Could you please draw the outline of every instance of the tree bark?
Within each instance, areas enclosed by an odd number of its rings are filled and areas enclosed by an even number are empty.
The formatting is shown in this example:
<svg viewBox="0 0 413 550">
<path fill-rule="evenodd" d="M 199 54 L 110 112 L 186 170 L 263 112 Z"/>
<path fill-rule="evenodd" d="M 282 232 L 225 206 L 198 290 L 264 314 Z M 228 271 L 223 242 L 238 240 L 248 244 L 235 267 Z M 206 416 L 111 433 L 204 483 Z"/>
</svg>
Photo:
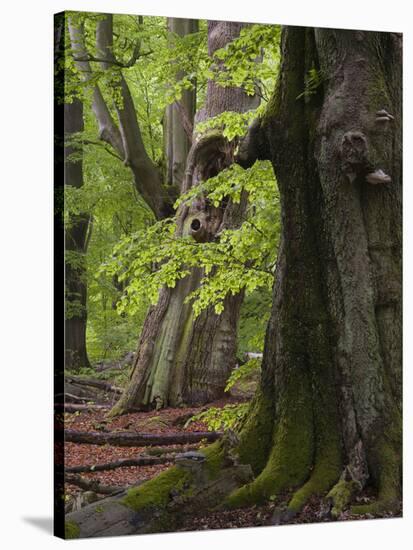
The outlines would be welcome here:
<svg viewBox="0 0 413 550">
<path fill-rule="evenodd" d="M 175 288 L 163 288 L 156 306 L 150 309 L 143 327 L 130 381 L 122 397 L 112 410 L 109 416 L 116 416 L 138 408 L 181 406 L 185 404 L 203 404 L 222 397 L 227 379 L 236 362 L 236 335 L 242 295 L 226 297 L 224 311 L 218 316 L 211 307 L 195 318 L 190 304 L 184 303 L 187 296 L 197 288 L 202 276 L 202 269 L 192 269 L 190 274 L 177 282 Z M 243 219 L 246 203 L 245 196 L 239 205 L 230 201 L 216 208 L 201 200 L 180 208 L 177 215 L 177 235 L 191 235 L 198 242 L 213 240 L 221 229 L 238 227 Z M 230 143 L 221 135 L 214 132 L 194 140 L 187 159 L 185 177 L 180 191 L 185 192 L 229 166 L 234 161 L 234 144 Z M 241 88 L 223 88 L 209 81 L 205 107 L 196 115 L 199 121 L 215 116 L 227 110 L 242 112 L 257 106 L 257 98 L 248 96 Z M 208 22 L 208 43 L 210 55 L 237 37 L 244 24 L 223 22 Z"/>
<path fill-rule="evenodd" d="M 116 62 L 113 51 L 113 18 L 112 14 L 108 14 L 97 23 L 96 42 L 102 69 L 115 71 L 112 85 L 115 91 L 120 94 L 121 100 L 113 103 L 118 118 L 119 126 L 117 126 L 110 113 L 109 109 L 97 84 L 93 88 L 93 108 L 99 127 L 99 138 L 111 145 L 125 165 L 129 166 L 133 174 L 135 186 L 138 192 L 152 211 L 157 219 L 161 219 L 173 215 L 173 198 L 163 184 L 159 170 L 153 161 L 148 155 L 144 145 L 131 93 L 120 68 L 114 69 Z M 83 26 L 75 25 L 69 17 L 69 30 L 76 67 L 84 81 L 89 81 L 93 75 L 88 53 L 84 44 Z"/>
<path fill-rule="evenodd" d="M 68 256 L 65 261 L 66 303 L 65 332 L 65 368 L 72 370 L 77 370 L 81 367 L 90 367 L 86 349 L 87 297 L 85 254 L 87 249 L 87 236 L 90 229 L 90 217 L 86 214 L 79 214 L 70 218 L 68 225 L 65 229 L 65 247 L 66 255 L 74 252 L 77 256 L 76 263 Z M 75 134 L 83 131 L 83 104 L 80 100 L 75 98 L 71 103 L 65 104 L 64 122 L 65 144 L 64 151 L 65 173 L 64 185 L 79 188 L 83 185 L 83 167 L 81 147 L 66 144 L 66 140 L 70 139 Z"/>
<path fill-rule="evenodd" d="M 401 162 L 401 38 L 398 34 L 290 27 L 284 30 L 282 70 L 277 89 L 267 113 L 251 141 L 253 154 L 272 160 L 279 185 L 282 208 L 282 236 L 275 281 L 273 308 L 266 336 L 261 391 L 241 435 L 240 454 L 242 460 L 252 464 L 257 478 L 231 496 L 228 502 L 234 506 L 258 501 L 299 486 L 288 505 L 287 518 L 299 511 L 311 495 L 329 493 L 333 516 L 338 517 L 357 491 L 370 483 L 377 491 L 377 501 L 372 507 L 352 507 L 354 513 L 398 509 L 401 492 Z M 320 76 L 320 86 L 308 93 L 309 69 L 316 69 Z"/>
<path fill-rule="evenodd" d="M 164 144 L 166 163 L 166 184 L 175 186 L 179 190 L 184 179 L 184 175 L 187 157 L 192 143 L 192 135 L 196 105 L 196 88 L 191 90 L 183 90 L 181 99 L 170 105 L 166 109 L 164 123 Z M 175 18 L 168 18 L 167 26 L 169 32 L 181 37 L 194 33 L 198 31 L 198 20 Z M 184 75 L 183 70 L 177 70 L 176 78 L 178 82 Z"/>
</svg>

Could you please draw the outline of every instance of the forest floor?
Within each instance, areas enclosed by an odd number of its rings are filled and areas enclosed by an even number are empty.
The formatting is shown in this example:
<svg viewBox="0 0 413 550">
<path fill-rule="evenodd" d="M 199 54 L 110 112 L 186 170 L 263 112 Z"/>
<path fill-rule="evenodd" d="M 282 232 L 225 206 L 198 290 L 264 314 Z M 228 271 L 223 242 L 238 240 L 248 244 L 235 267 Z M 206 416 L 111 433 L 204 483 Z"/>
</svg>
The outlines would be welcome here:
<svg viewBox="0 0 413 550">
<path fill-rule="evenodd" d="M 176 434 L 184 432 L 207 431 L 207 427 L 202 421 L 195 421 L 185 425 L 188 418 L 202 411 L 206 407 L 172 408 L 157 411 L 131 413 L 109 421 L 104 418 L 107 411 L 82 411 L 71 414 L 65 413 L 65 428 L 85 432 L 101 432 L 114 433 L 119 432 L 165 434 Z M 275 508 L 288 501 L 289 495 L 285 495 L 275 503 L 271 502 L 261 506 L 254 506 L 238 510 L 197 513 L 185 517 L 178 531 L 186 531 L 275 525 L 274 514 Z M 171 460 L 162 464 L 119 467 L 115 469 L 100 471 L 90 471 L 81 473 L 82 479 L 97 481 L 102 485 L 121 489 L 147 481 L 169 467 L 173 464 L 173 453 L 200 448 L 207 443 L 202 441 L 194 444 L 162 446 L 159 456 L 171 453 Z M 145 447 L 120 447 L 109 445 L 96 445 L 65 442 L 65 468 L 77 466 L 91 466 L 126 459 L 156 455 L 156 449 Z M 312 498 L 297 517 L 287 522 L 297 524 L 331 521 L 326 514 L 321 498 Z M 228 404 L 240 403 L 240 398 L 229 397 L 209 404 L 208 407 L 223 407 Z M 82 491 L 79 487 L 66 483 L 65 488 L 67 497 L 74 500 Z M 371 514 L 360 516 L 352 516 L 345 512 L 340 519 L 346 520 L 374 518 Z M 359 503 L 369 503 L 374 496 L 367 491 L 358 497 Z M 375 517 L 394 517 L 389 514 Z"/>
<path fill-rule="evenodd" d="M 183 426 L 190 417 L 204 410 L 206 407 L 191 407 L 189 408 L 169 408 L 157 411 L 131 413 L 108 421 L 104 418 L 107 411 L 79 412 L 71 414 L 65 414 L 65 429 L 70 429 L 86 432 L 136 432 L 150 434 L 177 434 L 185 432 L 207 432 L 207 427 L 203 422 L 197 421 L 191 422 L 187 427 Z M 148 456 L 148 447 L 120 447 L 109 445 L 79 444 L 65 441 L 65 467 L 89 465 L 89 466 L 142 456 Z M 90 480 L 95 480 L 104 485 L 124 487 L 146 481 L 172 465 L 172 460 L 163 464 L 121 467 L 111 470 L 81 473 L 83 478 Z M 184 452 L 189 448 L 194 449 L 206 445 L 202 441 L 198 443 L 162 445 L 163 454 L 177 451 Z M 237 402 L 234 398 L 228 397 L 215 402 L 208 405 L 219 408 Z M 66 483 L 66 494 L 73 496 L 79 492 L 79 488 Z"/>
</svg>

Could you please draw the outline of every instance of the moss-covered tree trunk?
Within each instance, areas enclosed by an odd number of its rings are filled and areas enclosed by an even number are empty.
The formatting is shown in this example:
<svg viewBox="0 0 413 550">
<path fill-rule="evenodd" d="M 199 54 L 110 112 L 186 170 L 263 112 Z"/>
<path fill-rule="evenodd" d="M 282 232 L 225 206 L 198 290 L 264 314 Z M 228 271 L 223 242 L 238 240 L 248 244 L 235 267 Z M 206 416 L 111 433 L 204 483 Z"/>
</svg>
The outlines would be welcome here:
<svg viewBox="0 0 413 550">
<path fill-rule="evenodd" d="M 137 408 L 175 406 L 186 404 L 201 404 L 223 396 L 227 378 L 236 361 L 236 334 L 242 295 L 231 296 L 226 299 L 224 312 L 217 316 L 211 307 L 194 320 L 191 304 L 185 302 L 186 297 L 198 287 L 202 274 L 201 269 L 193 269 L 188 276 L 177 282 L 175 288 L 163 288 L 157 305 L 151 308 L 144 323 L 130 381 L 123 395 L 110 414 L 114 416 Z M 183 206 L 178 213 L 177 234 L 190 234 L 198 242 L 212 241 L 222 229 L 236 226 L 241 223 L 245 207 L 245 200 L 240 204 L 224 203 L 219 207 L 214 207 L 204 200 L 198 200 L 189 206 Z M 215 132 L 200 137 L 195 135 L 188 156 L 181 192 L 185 192 L 232 164 L 234 159 L 234 145 Z M 209 80 L 205 107 L 197 114 L 197 121 L 204 121 L 225 111 L 243 112 L 256 106 L 257 99 L 246 95 L 240 88 L 223 88 Z M 218 22 L 208 22 L 208 43 L 210 55 L 237 37 L 243 25 L 238 23 Z"/>
<path fill-rule="evenodd" d="M 398 504 L 401 491 L 401 41 L 397 34 L 319 29 L 289 28 L 284 31 L 282 46 L 283 64 L 277 89 L 266 116 L 256 126 L 250 142 L 250 155 L 272 159 L 279 185 L 282 207 L 282 241 L 278 260 L 272 313 L 266 337 L 261 392 L 255 404 L 255 412 L 243 428 L 239 452 L 242 460 L 251 464 L 257 475 L 254 481 L 231 496 L 229 502 L 234 506 L 264 499 L 286 490 L 297 489 L 289 503 L 288 514 L 298 511 L 309 496 L 328 492 L 335 516 L 367 482 L 377 488 L 377 501 L 372 510 L 394 509 Z M 354 511 L 368 511 L 361 506 Z"/>
<path fill-rule="evenodd" d="M 90 228 L 90 217 L 85 214 L 72 215 L 65 230 L 65 289 L 66 293 L 65 330 L 65 367 L 74 370 L 89 366 L 86 348 L 87 294 L 85 256 Z M 66 143 L 64 148 L 65 176 L 64 185 L 79 188 L 83 185 L 83 166 L 80 148 Z M 64 129 L 66 142 L 79 132 L 83 132 L 83 103 L 78 99 L 74 99 L 72 103 L 64 105 L 64 114 L 65 125 Z"/>
</svg>

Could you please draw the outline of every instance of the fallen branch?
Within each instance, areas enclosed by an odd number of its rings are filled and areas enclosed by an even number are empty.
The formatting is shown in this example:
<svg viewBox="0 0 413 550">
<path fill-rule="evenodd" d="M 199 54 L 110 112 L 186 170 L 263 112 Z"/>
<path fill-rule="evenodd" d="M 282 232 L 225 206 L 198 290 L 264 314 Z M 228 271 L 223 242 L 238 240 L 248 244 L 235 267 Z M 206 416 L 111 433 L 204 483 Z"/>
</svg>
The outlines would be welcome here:
<svg viewBox="0 0 413 550">
<path fill-rule="evenodd" d="M 166 454 L 162 457 L 142 456 L 135 458 L 122 459 L 112 462 L 93 465 L 83 465 L 64 468 L 66 473 L 78 473 L 111 470 L 124 467 L 137 466 L 141 466 L 163 464 L 173 461 L 177 453 L 172 454 Z"/>
<path fill-rule="evenodd" d="M 83 432 L 67 429 L 64 433 L 66 442 L 71 442 L 83 444 L 103 445 L 107 444 L 115 446 L 134 446 L 139 447 L 157 445 L 166 445 L 192 443 L 198 442 L 204 440 L 211 442 L 219 438 L 223 434 L 220 432 L 188 432 L 157 434 L 121 432 L 104 433 L 88 432 Z"/>
<path fill-rule="evenodd" d="M 60 393 L 55 395 L 55 399 L 61 399 L 66 403 L 87 403 L 95 400 L 96 399 L 92 396 L 88 396 L 84 397 L 73 395 L 75 394 L 67 393 Z"/>
<path fill-rule="evenodd" d="M 56 403 L 54 408 L 61 408 L 65 410 L 63 411 L 71 413 L 81 411 L 89 411 L 108 410 L 110 407 L 106 405 L 90 404 L 83 404 L 63 403 Z"/>
<path fill-rule="evenodd" d="M 88 491 L 92 491 L 96 493 L 110 495 L 124 491 L 126 489 L 125 487 L 102 485 L 98 480 L 89 480 L 76 475 L 65 475 L 65 482 L 76 486 Z"/>
<path fill-rule="evenodd" d="M 104 391 L 118 394 L 122 394 L 123 392 L 122 388 L 113 385 L 105 381 L 79 377 L 70 375 L 65 377 L 65 381 L 74 383 L 79 385 L 83 385 L 96 388 Z"/>
<path fill-rule="evenodd" d="M 191 451 L 195 451 L 199 450 L 199 445 L 189 445 L 185 443 L 174 447 L 155 447 L 149 448 L 145 450 L 145 454 L 152 456 L 157 456 L 169 453 L 173 454 Z"/>
</svg>

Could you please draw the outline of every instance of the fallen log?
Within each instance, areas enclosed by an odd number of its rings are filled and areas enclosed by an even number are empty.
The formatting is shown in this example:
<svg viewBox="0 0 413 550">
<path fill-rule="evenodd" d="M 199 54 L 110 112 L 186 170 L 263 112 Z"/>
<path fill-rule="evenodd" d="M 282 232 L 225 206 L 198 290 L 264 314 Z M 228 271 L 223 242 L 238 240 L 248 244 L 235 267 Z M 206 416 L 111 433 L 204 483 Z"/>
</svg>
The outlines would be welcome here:
<svg viewBox="0 0 413 550">
<path fill-rule="evenodd" d="M 172 454 L 180 453 L 190 451 L 196 451 L 200 449 L 198 444 L 193 445 L 189 445 L 185 443 L 174 447 L 154 447 L 146 449 L 145 454 L 152 456 L 157 456 L 167 454 L 169 453 Z"/>
<path fill-rule="evenodd" d="M 203 449 L 203 460 L 195 461 L 179 461 L 176 465 L 137 487 L 128 488 L 127 492 L 105 498 L 99 501 L 99 507 L 94 502 L 78 511 L 67 514 L 65 520 L 66 538 L 83 538 L 135 534 L 144 534 L 175 531 L 181 524 L 182 520 L 186 515 L 203 510 L 207 512 L 215 509 L 235 490 L 253 480 L 253 473 L 249 465 L 235 463 L 233 459 L 221 445 L 221 442 Z"/>
<path fill-rule="evenodd" d="M 143 455 L 136 458 L 129 458 L 111 462 L 93 465 L 84 465 L 69 467 L 65 467 L 65 473 L 74 473 L 93 472 L 117 469 L 118 468 L 134 466 L 141 466 L 163 464 L 174 461 L 176 453 L 166 454 L 160 457 L 146 456 Z"/>
<path fill-rule="evenodd" d="M 84 404 L 62 403 L 55 403 L 55 408 L 63 409 L 65 413 L 66 412 L 72 413 L 80 411 L 89 411 L 108 410 L 110 407 L 107 405 L 91 404 Z"/>
<path fill-rule="evenodd" d="M 87 491 L 92 491 L 96 493 L 108 495 L 113 495 L 122 492 L 127 488 L 116 486 L 103 485 L 97 480 L 91 480 L 83 478 L 77 475 L 65 475 L 65 482 L 78 487 Z"/>
<path fill-rule="evenodd" d="M 79 385 L 87 386 L 96 388 L 104 391 L 118 394 L 122 394 L 123 392 L 122 388 L 113 385 L 108 382 L 100 380 L 79 377 L 77 376 L 69 375 L 65 377 L 65 381 Z"/>
<path fill-rule="evenodd" d="M 73 394 L 69 393 L 61 393 L 55 395 L 55 399 L 59 399 L 59 402 L 72 403 L 78 403 L 82 404 L 95 401 L 95 397 L 93 396 L 77 396 Z"/>
<path fill-rule="evenodd" d="M 220 432 L 190 432 L 166 433 L 159 434 L 147 433 L 114 432 L 108 433 L 84 432 L 68 429 L 64 431 L 65 441 L 83 444 L 123 446 L 141 447 L 145 446 L 182 444 L 189 443 L 194 443 L 203 440 L 210 442 L 217 440 L 223 434 Z"/>
</svg>

